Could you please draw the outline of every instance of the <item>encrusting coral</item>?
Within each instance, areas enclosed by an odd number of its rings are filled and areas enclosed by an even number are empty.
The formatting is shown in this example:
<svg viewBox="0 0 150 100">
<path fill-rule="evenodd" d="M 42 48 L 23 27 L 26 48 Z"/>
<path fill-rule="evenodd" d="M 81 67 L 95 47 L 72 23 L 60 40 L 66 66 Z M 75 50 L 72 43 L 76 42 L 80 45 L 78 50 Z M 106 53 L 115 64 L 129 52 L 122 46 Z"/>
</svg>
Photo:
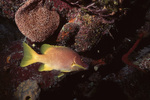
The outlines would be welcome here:
<svg viewBox="0 0 150 100">
<path fill-rule="evenodd" d="M 58 11 L 51 11 L 42 3 L 45 1 L 41 0 L 27 0 L 24 5 L 19 8 L 15 15 L 15 21 L 19 29 L 22 33 L 23 34 L 32 41 L 35 42 L 41 42 L 45 40 L 48 37 L 53 34 L 58 27 L 59 25 L 60 18 L 58 13 L 56 12 Z"/>
</svg>

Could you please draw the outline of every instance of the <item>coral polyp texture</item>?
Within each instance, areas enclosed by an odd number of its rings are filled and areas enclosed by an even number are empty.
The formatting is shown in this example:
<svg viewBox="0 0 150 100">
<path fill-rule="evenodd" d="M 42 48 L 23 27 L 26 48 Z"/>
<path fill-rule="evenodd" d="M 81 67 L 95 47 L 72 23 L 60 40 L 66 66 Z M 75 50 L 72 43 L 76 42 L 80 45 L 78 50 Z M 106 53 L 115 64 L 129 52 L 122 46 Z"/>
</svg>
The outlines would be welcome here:
<svg viewBox="0 0 150 100">
<path fill-rule="evenodd" d="M 32 41 L 35 42 L 41 42 L 43 41 L 53 34 L 58 27 L 59 25 L 60 18 L 58 13 L 56 12 L 58 11 L 51 11 L 43 4 L 43 0 L 27 0 L 24 5 L 19 8 L 15 15 L 15 21 L 19 29 L 22 33 L 23 34 Z"/>
</svg>

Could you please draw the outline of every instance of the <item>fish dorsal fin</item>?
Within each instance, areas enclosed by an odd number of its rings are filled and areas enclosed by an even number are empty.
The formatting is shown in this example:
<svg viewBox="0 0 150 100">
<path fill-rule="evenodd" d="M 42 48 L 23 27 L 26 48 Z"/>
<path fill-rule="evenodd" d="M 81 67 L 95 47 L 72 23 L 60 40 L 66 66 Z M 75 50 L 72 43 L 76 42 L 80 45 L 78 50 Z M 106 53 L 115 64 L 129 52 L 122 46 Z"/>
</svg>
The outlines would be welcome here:
<svg viewBox="0 0 150 100">
<path fill-rule="evenodd" d="M 45 54 L 45 53 L 47 50 L 48 49 L 51 47 L 55 47 L 53 45 L 45 44 L 43 44 L 40 49 L 41 53 L 44 54 Z"/>
<path fill-rule="evenodd" d="M 54 69 L 50 67 L 45 64 L 42 64 L 39 68 L 38 70 L 41 72 L 42 71 L 50 71 Z"/>
</svg>

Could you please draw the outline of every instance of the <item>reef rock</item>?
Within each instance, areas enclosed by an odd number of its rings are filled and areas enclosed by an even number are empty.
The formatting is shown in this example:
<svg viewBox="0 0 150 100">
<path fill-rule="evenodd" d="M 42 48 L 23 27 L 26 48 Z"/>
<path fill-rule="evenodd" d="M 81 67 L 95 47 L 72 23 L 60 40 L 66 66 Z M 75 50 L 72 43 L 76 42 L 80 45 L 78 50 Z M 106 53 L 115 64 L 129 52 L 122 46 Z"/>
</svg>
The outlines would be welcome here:
<svg viewBox="0 0 150 100">
<path fill-rule="evenodd" d="M 46 7 L 43 3 L 43 0 L 28 0 L 24 5 L 19 8 L 15 15 L 15 21 L 19 29 L 22 33 L 23 34 L 32 41 L 35 42 L 41 42 L 45 40 L 48 37 L 54 33 L 57 28 L 58 28 L 60 19 L 59 14 L 55 11 L 51 11 L 48 9 Z"/>
</svg>

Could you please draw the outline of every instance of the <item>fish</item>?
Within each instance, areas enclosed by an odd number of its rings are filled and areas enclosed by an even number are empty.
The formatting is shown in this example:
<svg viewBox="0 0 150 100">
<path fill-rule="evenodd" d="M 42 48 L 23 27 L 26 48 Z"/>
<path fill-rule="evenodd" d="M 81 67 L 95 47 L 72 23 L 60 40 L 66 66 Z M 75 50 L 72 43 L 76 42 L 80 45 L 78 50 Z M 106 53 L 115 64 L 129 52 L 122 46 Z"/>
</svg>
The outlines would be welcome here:
<svg viewBox="0 0 150 100">
<path fill-rule="evenodd" d="M 21 67 L 25 67 L 37 62 L 42 63 L 39 68 L 38 71 L 42 72 L 43 71 L 48 71 L 57 70 L 61 72 L 68 72 L 84 70 L 88 69 L 88 65 L 84 62 L 82 60 L 79 54 L 77 53 L 71 49 L 67 47 L 63 46 L 58 46 L 46 44 L 43 44 L 40 49 L 40 50 L 42 54 L 39 54 L 34 51 L 29 45 L 24 42 L 23 43 L 23 48 L 24 52 L 23 53 L 24 55 L 21 61 L 20 65 Z"/>
</svg>

